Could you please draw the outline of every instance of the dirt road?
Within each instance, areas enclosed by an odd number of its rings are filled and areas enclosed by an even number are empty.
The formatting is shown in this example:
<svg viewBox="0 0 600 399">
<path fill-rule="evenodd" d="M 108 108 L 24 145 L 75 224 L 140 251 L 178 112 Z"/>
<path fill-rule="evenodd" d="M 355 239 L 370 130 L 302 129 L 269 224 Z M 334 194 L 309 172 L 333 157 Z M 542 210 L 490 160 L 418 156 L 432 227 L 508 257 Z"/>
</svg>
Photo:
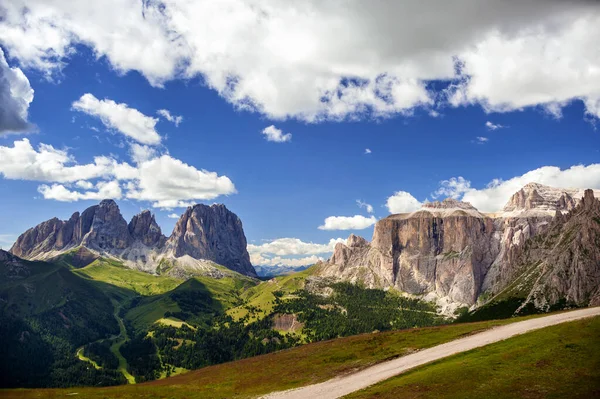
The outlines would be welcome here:
<svg viewBox="0 0 600 399">
<path fill-rule="evenodd" d="M 369 367 L 356 373 L 332 379 L 324 382 L 292 390 L 272 393 L 262 398 L 267 399 L 305 399 L 312 398 L 329 399 L 338 398 L 358 390 L 362 389 L 400 374 L 408 370 L 439 359 L 493 343 L 534 330 L 566 322 L 594 316 L 600 316 L 600 307 L 596 307 L 572 311 L 528 320 L 494 328 L 477 334 L 433 347 L 396 359 Z"/>
</svg>

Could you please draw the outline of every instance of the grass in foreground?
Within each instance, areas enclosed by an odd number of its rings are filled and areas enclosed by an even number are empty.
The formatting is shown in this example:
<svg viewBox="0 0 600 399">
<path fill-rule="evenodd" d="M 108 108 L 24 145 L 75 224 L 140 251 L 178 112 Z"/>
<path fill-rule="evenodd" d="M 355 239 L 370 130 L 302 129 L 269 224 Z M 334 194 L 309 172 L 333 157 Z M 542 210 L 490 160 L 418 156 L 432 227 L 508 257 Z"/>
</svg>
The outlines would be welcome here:
<svg viewBox="0 0 600 399">
<path fill-rule="evenodd" d="M 476 398 L 589 398 L 600 397 L 600 316 L 550 327 L 467 352 L 424 366 L 346 397 L 355 399 L 372 398 L 405 398 L 410 399 L 441 398 L 459 398 L 463 399 Z"/>
<path fill-rule="evenodd" d="M 525 318 L 461 324 L 361 335 L 310 344 L 291 349 L 229 363 L 204 368 L 174 377 L 142 384 L 104 388 L 87 388 L 16 390 L 0 392 L 3 397 L 10 398 L 34 397 L 39 398 L 54 398 L 76 393 L 79 397 L 92 398 L 205 398 L 236 398 L 256 396 L 274 391 L 294 388 L 324 381 L 338 375 L 358 370 L 377 363 L 404 355 L 418 349 L 430 347 L 496 326 L 522 320 Z"/>
</svg>

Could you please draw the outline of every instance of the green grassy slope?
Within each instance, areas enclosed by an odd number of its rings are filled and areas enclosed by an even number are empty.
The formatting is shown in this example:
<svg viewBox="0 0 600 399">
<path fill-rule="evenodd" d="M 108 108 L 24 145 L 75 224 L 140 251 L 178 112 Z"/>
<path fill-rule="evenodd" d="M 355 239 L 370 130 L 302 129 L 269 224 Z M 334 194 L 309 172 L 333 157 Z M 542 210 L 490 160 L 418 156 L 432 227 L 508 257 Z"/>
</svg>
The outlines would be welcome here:
<svg viewBox="0 0 600 399">
<path fill-rule="evenodd" d="M 114 375 L 106 370 L 87 371 L 90 365 L 75 358 L 76 349 L 87 343 L 118 332 L 118 325 L 112 314 L 113 307 L 108 297 L 95 285 L 64 267 L 47 263 L 19 260 L 0 263 L 0 275 L 4 277 L 0 285 L 0 340 L 2 344 L 0 348 L 0 372 L 3 376 L 2 383 L 14 386 L 26 386 L 30 385 L 55 386 L 68 385 L 70 381 L 77 380 L 81 383 L 104 384 L 114 381 Z M 21 273 L 15 277 L 16 264 Z"/>
<path fill-rule="evenodd" d="M 364 398 L 459 398 L 463 399 L 476 398 L 589 398 L 600 397 L 600 317 L 597 317 L 546 328 L 468 352 L 424 366 L 346 397 L 355 399 Z"/>
<path fill-rule="evenodd" d="M 333 377 L 406 354 L 418 349 L 426 348 L 495 326 L 522 320 L 522 317 L 506 320 L 461 324 L 361 335 L 304 345 L 296 348 L 205 368 L 174 377 L 133 386 L 123 386 L 107 388 L 80 388 L 53 390 L 44 389 L 3 391 L 3 395 L 8 398 L 22 398 L 29 397 L 46 398 L 63 397 L 69 394 L 77 394 L 81 397 L 92 398 L 190 398 L 230 398 L 255 396 L 278 390 L 293 388 L 323 381 Z"/>
<path fill-rule="evenodd" d="M 241 304 L 242 300 L 240 296 L 243 292 L 256 284 L 254 280 L 237 274 L 218 279 L 200 276 L 187 280 L 172 290 L 159 295 L 154 295 L 142 298 L 135 302 L 129 311 L 125 314 L 125 318 L 137 331 L 148 330 L 154 323 L 163 318 L 167 312 L 174 313 L 184 312 L 191 313 L 187 308 L 185 304 L 196 307 L 192 313 L 205 313 L 209 317 L 214 314 L 220 314 L 233 307 Z M 193 306 L 196 301 L 198 306 Z M 198 322 L 203 323 L 200 318 Z"/>
<path fill-rule="evenodd" d="M 118 262 L 106 259 L 98 259 L 89 265 L 73 272 L 88 279 L 102 282 L 131 291 L 139 295 L 146 296 L 160 294 L 164 293 L 173 289 L 183 282 L 182 280 L 166 276 L 155 276 L 144 272 L 131 269 L 124 266 Z"/>
<path fill-rule="evenodd" d="M 283 300 L 291 293 L 300 289 L 304 288 L 306 278 L 310 276 L 314 273 L 314 266 L 303 271 L 285 276 L 279 276 L 267 281 L 264 281 L 254 287 L 247 289 L 241 294 L 244 304 L 230 309 L 226 312 L 235 320 L 238 320 L 249 314 L 249 309 L 253 308 L 255 309 L 248 321 L 253 321 L 264 316 L 269 314 L 273 309 L 275 301 L 274 291 L 284 292 Z"/>
</svg>

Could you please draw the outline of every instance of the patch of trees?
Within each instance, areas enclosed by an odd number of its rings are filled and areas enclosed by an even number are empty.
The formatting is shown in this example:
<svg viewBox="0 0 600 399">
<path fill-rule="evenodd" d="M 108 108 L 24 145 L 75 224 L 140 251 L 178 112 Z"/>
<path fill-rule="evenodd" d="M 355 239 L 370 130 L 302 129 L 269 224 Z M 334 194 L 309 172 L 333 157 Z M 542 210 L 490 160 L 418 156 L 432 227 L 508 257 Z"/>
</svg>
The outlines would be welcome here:
<svg viewBox="0 0 600 399">
<path fill-rule="evenodd" d="M 439 317 L 435 315 L 435 310 L 431 304 L 415 299 L 403 297 L 396 294 L 378 289 L 369 289 L 350 283 L 337 283 L 332 285 L 334 293 L 328 297 L 317 295 L 304 290 L 297 291 L 292 299 L 282 300 L 281 296 L 276 296 L 274 312 L 279 313 L 296 314 L 300 322 L 304 323 L 304 331 L 310 341 L 316 341 L 375 331 L 430 326 L 440 322 Z"/>
<path fill-rule="evenodd" d="M 89 358 L 93 360 L 100 366 L 104 368 L 112 369 L 116 370 L 118 368 L 119 364 L 117 357 L 111 352 L 110 347 L 113 341 L 105 340 L 107 341 L 96 342 L 89 344 L 84 347 L 84 355 Z"/>
</svg>

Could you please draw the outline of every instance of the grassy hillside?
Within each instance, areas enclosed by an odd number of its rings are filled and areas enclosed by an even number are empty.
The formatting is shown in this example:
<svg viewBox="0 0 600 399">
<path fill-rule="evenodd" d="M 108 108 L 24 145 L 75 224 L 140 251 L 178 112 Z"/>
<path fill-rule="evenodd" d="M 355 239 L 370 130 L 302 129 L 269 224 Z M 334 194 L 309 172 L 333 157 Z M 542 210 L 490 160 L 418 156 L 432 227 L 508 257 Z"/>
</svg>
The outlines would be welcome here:
<svg viewBox="0 0 600 399">
<path fill-rule="evenodd" d="M 125 318 L 137 331 L 148 330 L 155 323 L 168 313 L 177 315 L 183 313 L 192 318 L 196 316 L 196 322 L 202 323 L 206 321 L 200 314 L 211 317 L 216 314 L 220 314 L 235 306 L 239 306 L 242 302 L 241 296 L 243 292 L 256 284 L 252 279 L 236 274 L 218 279 L 200 276 L 187 280 L 172 290 L 159 295 L 154 295 L 142 298 L 132 304 L 129 311 L 125 314 Z M 192 305 L 196 303 L 196 308 Z"/>
<path fill-rule="evenodd" d="M 13 259 L 7 262 L 0 262 L 0 273 L 3 277 L 0 287 L 0 370 L 2 383 L 11 386 L 67 386 L 74 382 L 97 385 L 120 383 L 120 378 L 113 371 L 90 368 L 88 364 L 77 359 L 74 355 L 78 347 L 101 338 L 118 332 L 118 325 L 112 314 L 113 307 L 108 297 L 95 285 L 62 266 L 41 262 L 31 262 Z"/>
<path fill-rule="evenodd" d="M 355 399 L 370 398 L 458 398 L 463 399 L 494 398 L 592 398 L 600 396 L 600 317 L 557 325 L 464 353 L 414 370 L 346 397 Z"/>
<path fill-rule="evenodd" d="M 122 288 L 143 296 L 161 294 L 173 289 L 183 282 L 182 280 L 166 276 L 156 276 L 143 272 L 134 270 L 126 267 L 118 262 L 106 259 L 98 259 L 88 265 L 73 272 L 79 275 L 92 280 L 104 282 L 114 286 Z"/>
<path fill-rule="evenodd" d="M 271 313 L 275 303 L 275 292 L 280 292 L 284 294 L 284 299 L 297 290 L 304 288 L 307 277 L 311 276 L 314 271 L 313 267 L 300 272 L 285 276 L 279 276 L 263 282 L 255 286 L 244 291 L 241 296 L 244 302 L 243 305 L 231 308 L 227 313 L 236 321 L 248 315 L 248 322 L 254 321 L 263 317 Z"/>
<path fill-rule="evenodd" d="M 61 397 L 76 393 L 81 397 L 92 398 L 172 398 L 176 397 L 195 398 L 229 398 L 255 396 L 278 390 L 293 388 L 323 381 L 341 374 L 361 369 L 370 365 L 455 339 L 499 325 L 522 320 L 522 317 L 506 320 L 450 325 L 361 335 L 304 345 L 296 348 L 205 368 L 174 377 L 134 386 L 124 386 L 105 388 L 79 388 L 55 390 L 40 389 L 35 391 L 27 390 L 6 391 L 1 393 L 8 398 L 22 398 L 29 397 L 46 398 Z"/>
</svg>

